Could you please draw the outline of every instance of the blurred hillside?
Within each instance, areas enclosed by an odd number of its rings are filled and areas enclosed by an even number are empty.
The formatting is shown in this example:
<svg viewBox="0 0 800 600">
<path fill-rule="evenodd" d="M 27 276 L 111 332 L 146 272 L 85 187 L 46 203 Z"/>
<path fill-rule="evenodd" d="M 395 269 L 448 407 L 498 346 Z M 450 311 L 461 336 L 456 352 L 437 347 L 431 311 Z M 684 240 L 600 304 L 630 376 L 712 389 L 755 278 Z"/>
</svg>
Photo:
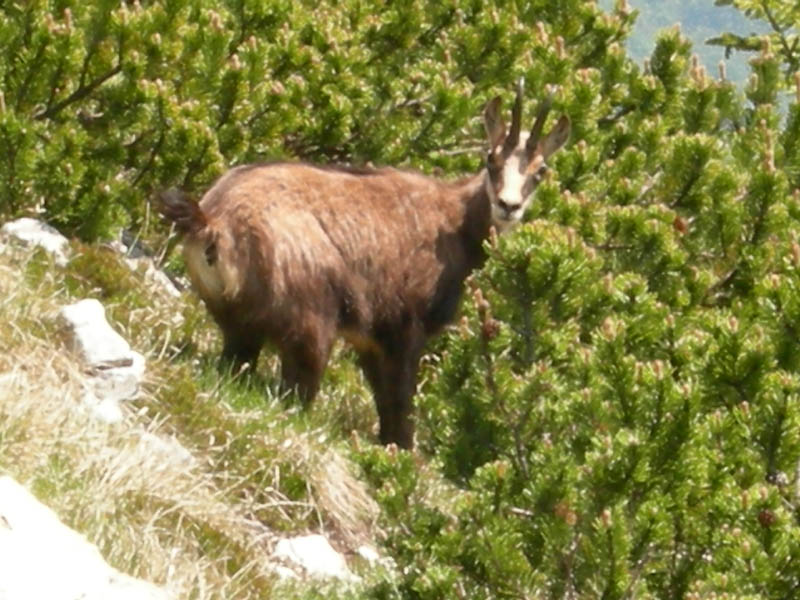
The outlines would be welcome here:
<svg viewBox="0 0 800 600">
<path fill-rule="evenodd" d="M 749 73 L 747 61 L 750 57 L 743 53 L 734 52 L 727 60 L 725 56 L 725 48 L 707 45 L 706 41 L 725 32 L 732 32 L 742 35 L 765 32 L 769 29 L 765 23 L 748 19 L 733 7 L 727 6 L 715 6 L 713 0 L 671 0 L 667 2 L 660 0 L 629 0 L 628 5 L 639 12 L 633 31 L 626 44 L 631 58 L 640 63 L 653 52 L 658 32 L 680 23 L 682 32 L 691 40 L 697 54 L 710 73 L 717 74 L 720 61 L 725 61 L 729 78 L 738 83 L 743 82 Z M 614 0 L 602 0 L 600 5 L 609 10 L 615 5 Z"/>
</svg>

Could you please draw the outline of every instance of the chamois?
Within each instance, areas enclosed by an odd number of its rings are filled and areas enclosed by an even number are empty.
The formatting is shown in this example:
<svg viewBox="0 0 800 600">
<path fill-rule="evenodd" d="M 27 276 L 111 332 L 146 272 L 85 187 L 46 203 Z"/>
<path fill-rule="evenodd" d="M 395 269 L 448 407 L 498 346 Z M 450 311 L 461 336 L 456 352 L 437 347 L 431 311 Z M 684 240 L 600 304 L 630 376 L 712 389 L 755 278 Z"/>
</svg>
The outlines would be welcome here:
<svg viewBox="0 0 800 600">
<path fill-rule="evenodd" d="M 493 227 L 501 233 L 520 221 L 545 167 L 545 160 L 567 141 L 570 119 L 563 115 L 546 137 L 541 134 L 549 109 L 549 99 L 542 104 L 530 134 L 521 133 L 522 81 L 518 87 L 509 131 L 500 113 L 501 97 L 490 100 L 483 112 L 489 147 L 485 167 L 477 174 L 452 183 L 393 168 L 357 168 L 284 162 L 239 166 L 224 173 L 199 202 L 176 190 L 161 193 L 159 210 L 184 236 L 184 258 L 192 284 L 220 327 L 224 340 L 222 359 L 236 368 L 255 364 L 263 344 L 270 340 L 280 352 L 284 389 L 294 389 L 307 404 L 315 395 L 337 334 L 352 343 L 377 405 L 381 442 L 411 449 L 413 441 L 412 409 L 419 361 L 427 338 L 454 318 L 466 277 L 486 259 L 483 244 Z"/>
</svg>

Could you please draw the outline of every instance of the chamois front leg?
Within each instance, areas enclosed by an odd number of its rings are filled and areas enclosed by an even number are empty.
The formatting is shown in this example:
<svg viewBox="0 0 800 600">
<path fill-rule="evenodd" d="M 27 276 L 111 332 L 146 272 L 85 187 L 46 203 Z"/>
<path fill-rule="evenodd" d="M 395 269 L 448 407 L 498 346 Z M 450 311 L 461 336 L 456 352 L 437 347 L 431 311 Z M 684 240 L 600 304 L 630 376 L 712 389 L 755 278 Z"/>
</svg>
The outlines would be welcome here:
<svg viewBox="0 0 800 600">
<path fill-rule="evenodd" d="M 413 397 L 416 387 L 417 375 L 424 338 L 420 335 L 405 336 L 403 343 L 389 345 L 385 344 L 378 350 L 360 352 L 359 362 L 372 389 L 379 418 L 379 438 L 381 443 L 385 445 L 392 443 L 404 449 L 412 449 L 414 444 Z"/>
</svg>

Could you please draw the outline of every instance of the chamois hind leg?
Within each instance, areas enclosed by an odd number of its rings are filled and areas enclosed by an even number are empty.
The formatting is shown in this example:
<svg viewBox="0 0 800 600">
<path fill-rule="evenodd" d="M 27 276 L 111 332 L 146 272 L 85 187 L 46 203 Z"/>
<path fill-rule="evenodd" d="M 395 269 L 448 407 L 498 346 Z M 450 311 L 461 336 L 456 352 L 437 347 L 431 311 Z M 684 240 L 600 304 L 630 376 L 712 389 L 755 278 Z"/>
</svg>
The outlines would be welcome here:
<svg viewBox="0 0 800 600">
<path fill-rule="evenodd" d="M 304 328 L 287 339 L 283 340 L 280 347 L 282 385 L 285 391 L 296 391 L 299 397 L 305 406 L 309 405 L 319 390 L 321 381 L 335 337 L 335 321 L 320 318 L 307 319 Z"/>
<path fill-rule="evenodd" d="M 413 396 L 416 389 L 416 382 L 420 356 L 424 339 L 408 336 L 412 338 L 403 340 L 406 344 L 386 345 L 379 351 L 370 350 L 360 353 L 359 362 L 372 388 L 379 418 L 379 438 L 382 444 L 394 443 L 402 448 L 409 449 L 413 448 L 414 426 L 412 417 L 413 409 Z"/>
</svg>

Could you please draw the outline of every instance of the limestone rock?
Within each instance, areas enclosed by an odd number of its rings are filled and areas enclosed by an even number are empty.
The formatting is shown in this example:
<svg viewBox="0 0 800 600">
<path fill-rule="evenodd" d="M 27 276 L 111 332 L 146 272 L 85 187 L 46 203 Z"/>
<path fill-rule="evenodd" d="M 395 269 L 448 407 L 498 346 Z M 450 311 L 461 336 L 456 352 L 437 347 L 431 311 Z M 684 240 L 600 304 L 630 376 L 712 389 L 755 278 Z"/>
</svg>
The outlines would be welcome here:
<svg viewBox="0 0 800 600">
<path fill-rule="evenodd" d="M 70 347 L 85 362 L 87 375 L 87 389 L 84 399 L 85 403 L 99 419 L 108 422 L 119 422 L 122 418 L 122 413 L 118 403 L 136 395 L 145 370 L 145 361 L 142 355 L 132 350 L 127 341 L 112 328 L 105 318 L 105 310 L 102 304 L 95 299 L 86 299 L 60 309 L 60 318 L 65 323 Z"/>
<path fill-rule="evenodd" d="M 107 564 L 96 547 L 79 534 L 61 523 L 53 511 L 42 504 L 22 486 L 8 476 L 0 477 L 0 583 L 0 600 L 28 600 L 33 599 L 66 600 L 168 600 L 171 596 L 162 588 L 119 572 Z"/>
<path fill-rule="evenodd" d="M 155 288 L 174 298 L 180 298 L 181 293 L 175 285 L 165 273 L 156 267 L 152 259 L 148 258 L 126 258 L 126 263 L 135 271 L 143 270 L 144 279 Z"/>
<path fill-rule="evenodd" d="M 21 218 L 5 223 L 0 229 L 0 236 L 15 239 L 25 244 L 41 247 L 53 257 L 56 264 L 64 267 L 68 261 L 69 242 L 65 237 L 52 227 L 40 221 L 30 218 Z"/>
<path fill-rule="evenodd" d="M 311 577 L 332 578 L 348 581 L 358 581 L 359 578 L 350 571 L 343 556 L 334 550 L 326 538 L 320 535 L 308 535 L 292 538 L 283 539 L 277 543 L 273 557 L 293 569 Z"/>
<path fill-rule="evenodd" d="M 132 365 L 131 348 L 127 341 L 111 327 L 106 320 L 104 307 L 97 299 L 85 299 L 61 308 L 60 315 L 69 327 L 72 333 L 72 342 L 73 348 L 90 367 L 100 369 Z"/>
<path fill-rule="evenodd" d="M 138 242 L 123 230 L 121 239 L 110 242 L 107 246 L 123 255 L 125 262 L 131 270 L 142 273 L 144 280 L 153 288 L 169 296 L 176 298 L 181 297 L 181 291 L 174 281 L 157 267 L 153 259 Z"/>
</svg>

